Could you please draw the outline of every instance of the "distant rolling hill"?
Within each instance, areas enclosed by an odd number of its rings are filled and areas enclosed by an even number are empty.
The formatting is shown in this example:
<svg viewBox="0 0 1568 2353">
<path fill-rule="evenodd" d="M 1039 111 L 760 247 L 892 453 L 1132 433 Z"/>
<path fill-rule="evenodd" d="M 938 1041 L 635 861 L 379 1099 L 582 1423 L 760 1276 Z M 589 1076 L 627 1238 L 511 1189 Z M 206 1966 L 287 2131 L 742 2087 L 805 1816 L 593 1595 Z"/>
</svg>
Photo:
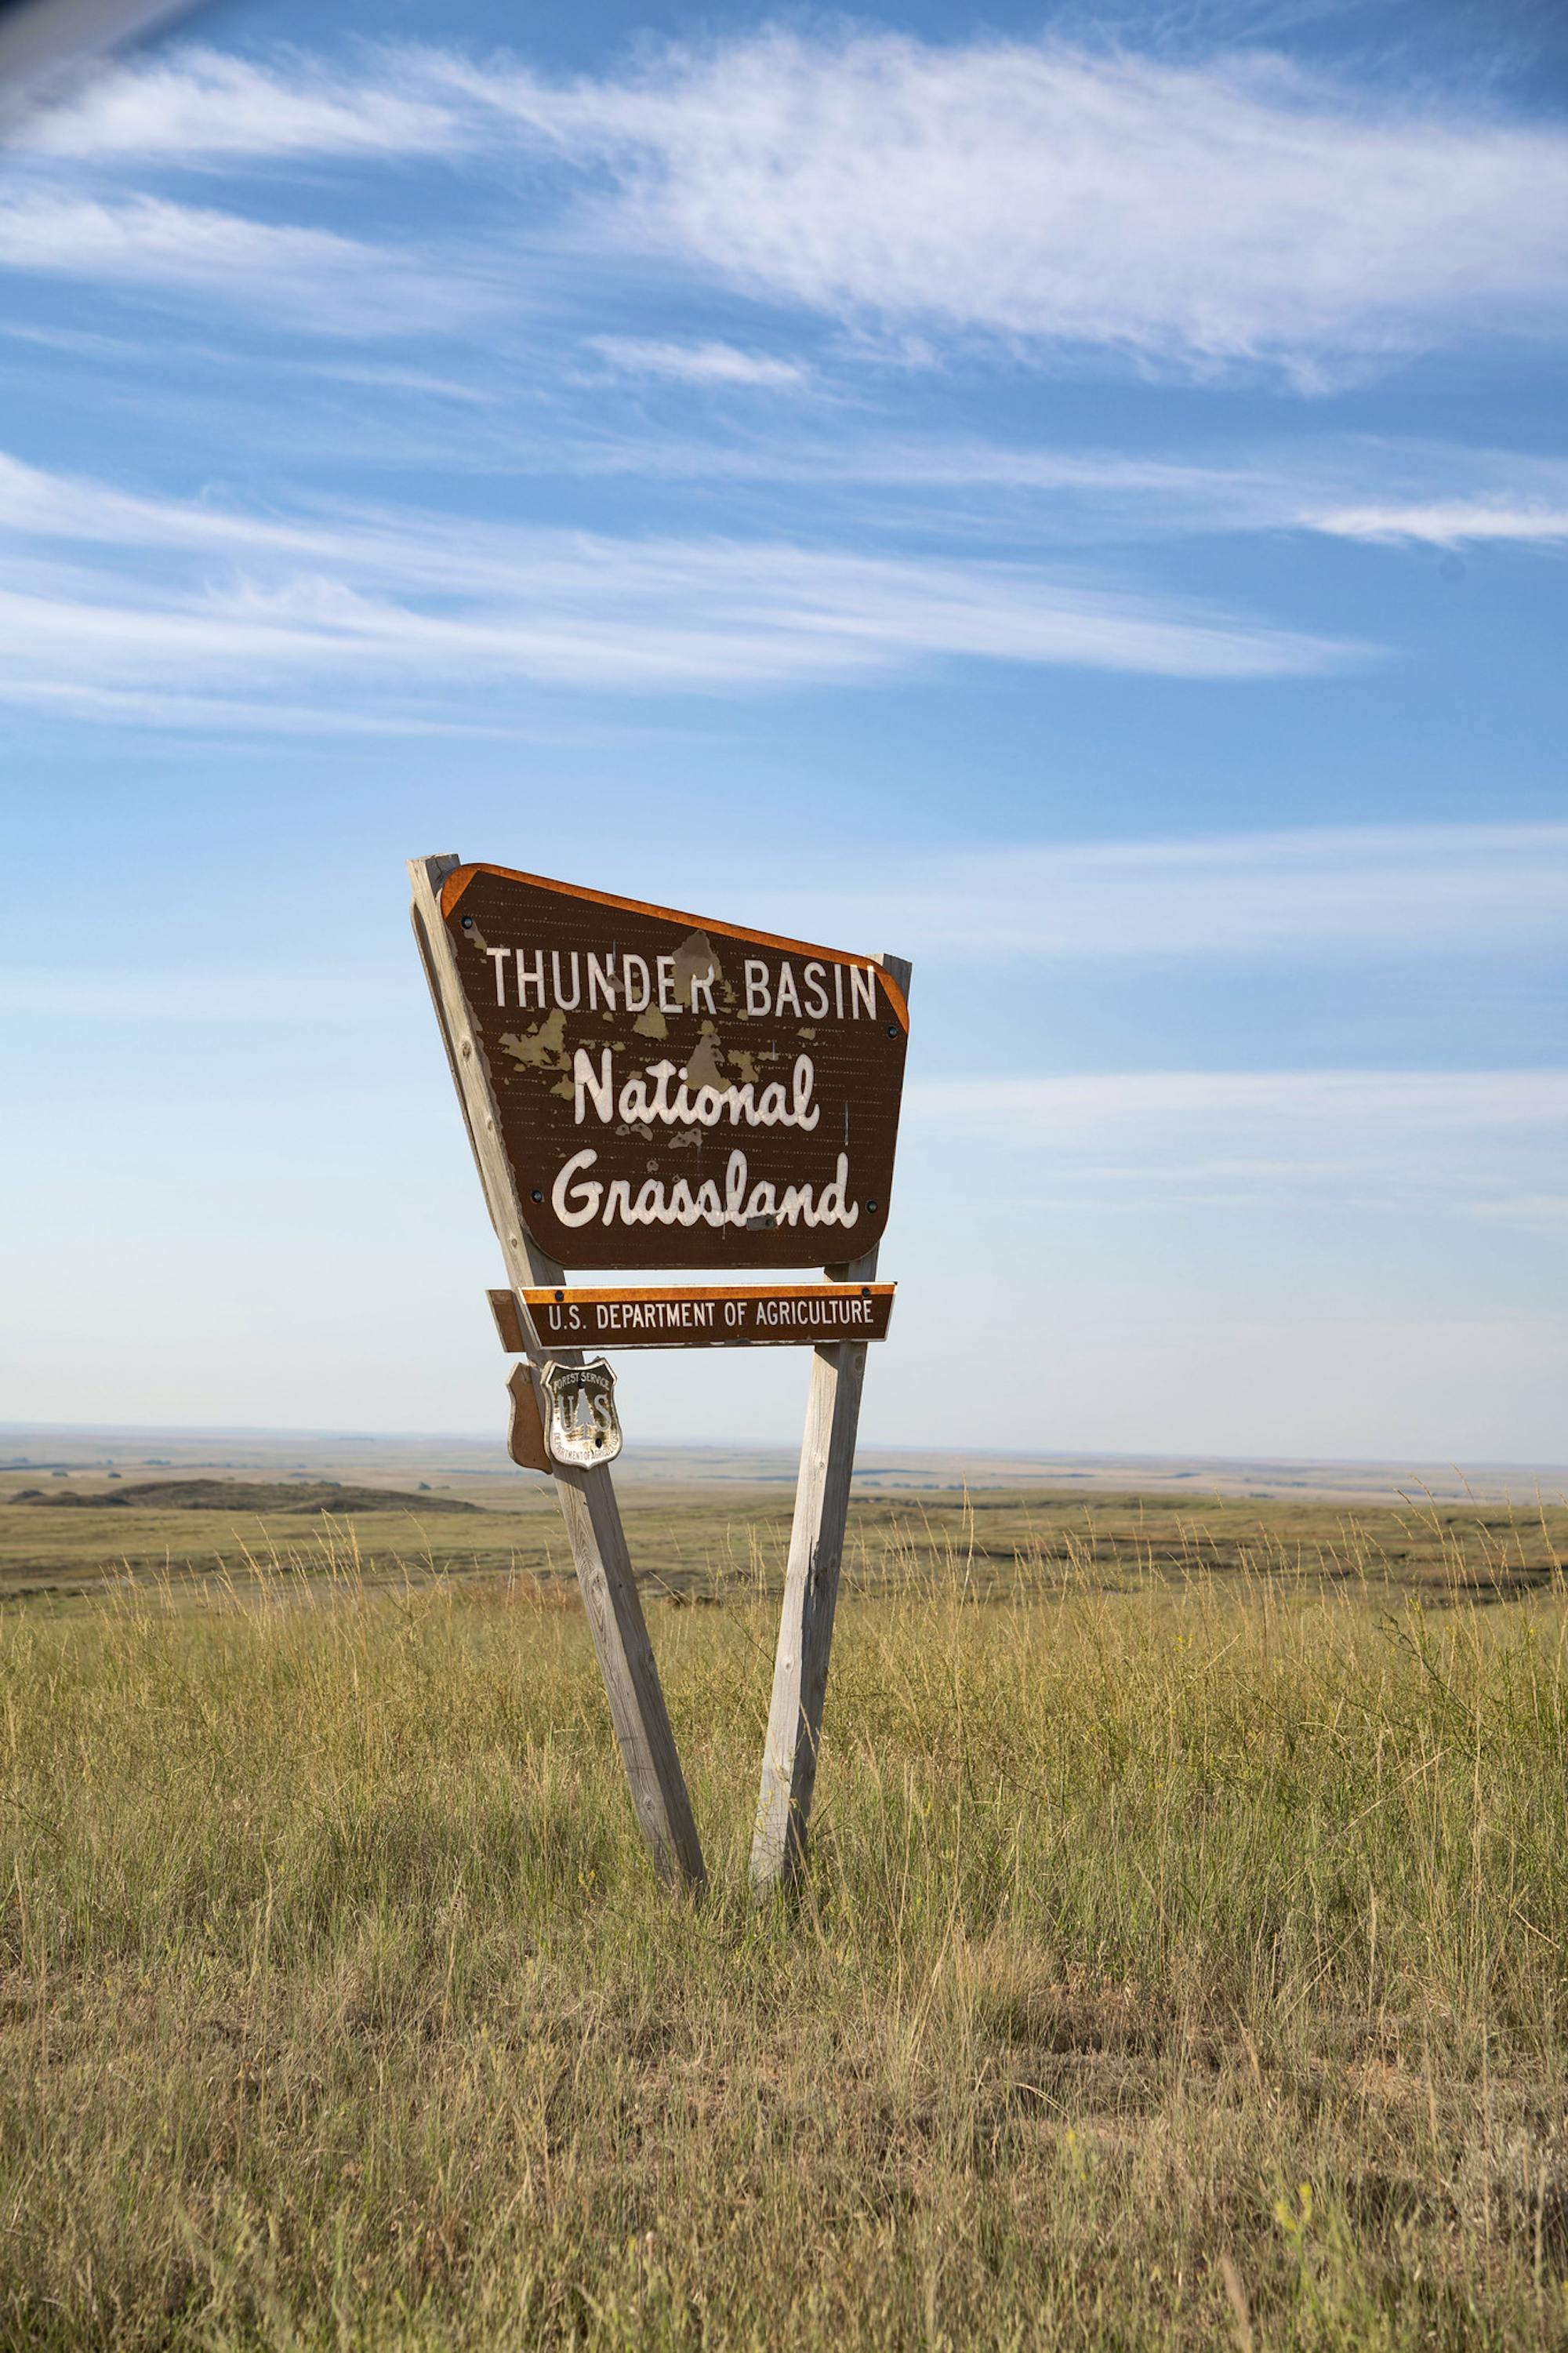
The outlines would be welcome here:
<svg viewBox="0 0 1568 2353">
<path fill-rule="evenodd" d="M 205 1476 L 138 1482 L 110 1491 L 24 1491 L 10 1499 L 47 1507 L 129 1507 L 235 1513 L 342 1515 L 395 1510 L 452 1514 L 479 1512 L 483 1507 L 449 1495 L 392 1491 L 331 1482 L 243 1482 Z"/>
</svg>

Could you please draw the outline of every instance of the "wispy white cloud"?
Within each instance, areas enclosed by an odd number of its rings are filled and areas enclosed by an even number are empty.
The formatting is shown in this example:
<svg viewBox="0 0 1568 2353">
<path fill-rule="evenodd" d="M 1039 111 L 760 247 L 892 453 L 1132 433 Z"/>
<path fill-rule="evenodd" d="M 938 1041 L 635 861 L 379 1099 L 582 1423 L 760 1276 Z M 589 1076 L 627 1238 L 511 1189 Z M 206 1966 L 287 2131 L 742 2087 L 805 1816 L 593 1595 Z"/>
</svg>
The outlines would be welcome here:
<svg viewBox="0 0 1568 2353">
<path fill-rule="evenodd" d="M 640 428 L 636 432 L 559 433 L 532 458 L 527 442 L 514 445 L 513 462 L 590 476 L 631 476 L 655 480 L 711 480 L 765 486 L 807 484 L 826 491 L 916 491 L 930 498 L 1000 491 L 1010 493 L 1007 515 L 1036 531 L 1043 518 L 1072 533 L 1089 512 L 1115 530 L 1132 521 L 1141 534 L 1174 528 L 1227 530 L 1308 525 L 1307 505 L 1346 491 L 1346 468 L 1266 450 L 1222 465 L 1106 448 L 995 441 L 948 435 L 900 436 L 864 429 L 825 435 L 782 431 L 738 438 Z M 1018 492 L 1041 494 L 1039 505 L 1019 506 Z"/>
<path fill-rule="evenodd" d="M 553 83 L 527 71 L 429 56 L 427 86 L 507 114 L 535 148 L 605 174 L 607 192 L 578 214 L 579 234 L 618 251 L 654 253 L 753 297 L 855 322 L 995 335 L 1017 346 L 1112 347 L 1145 363 L 1206 371 L 1265 362 L 1304 385 L 1474 329 L 1560 339 L 1568 284 L 1568 138 L 1557 126 L 1506 120 L 1495 107 L 1386 96 L 1310 75 L 1274 56 L 1232 54 L 1194 65 L 1044 40 L 937 46 L 879 31 L 812 34 L 773 28 L 665 54 L 621 77 Z"/>
<path fill-rule="evenodd" d="M 1258 1071 L 1176 1071 L 1065 1076 L 957 1077 L 914 1082 L 906 1097 L 906 1117 L 919 1126 L 1021 1156 L 1031 1187 L 1101 1206 L 1194 1201 L 1233 1204 L 1319 1195 L 1340 1204 L 1422 1201 L 1517 1223 L 1521 1201 L 1542 1205 L 1568 1139 L 1568 1070 L 1498 1071 L 1302 1070 Z"/>
<path fill-rule="evenodd" d="M 542 533 L 535 565 L 521 569 L 510 596 L 453 615 L 313 575 L 269 585 L 245 581 L 178 594 L 123 580 L 84 580 L 80 594 L 0 592 L 0 696 L 34 701 L 46 680 L 58 698 L 80 686 L 88 716 L 105 687 L 160 684 L 184 696 L 246 684 L 315 681 L 315 689 L 437 698 L 469 681 L 645 691 L 723 691 L 868 679 L 951 657 L 1065 665 L 1191 677 L 1257 677 L 1325 666 L 1333 649 L 1265 632 L 1173 618 L 1110 597 L 1070 596 L 1018 575 L 860 560 L 778 546 L 595 542 Z"/>
<path fill-rule="evenodd" d="M 487 723 L 437 701 L 425 709 L 405 693 L 391 691 L 348 708 L 342 702 L 310 704 L 265 687 L 250 697 L 218 692 L 165 671 L 163 683 L 149 688 L 109 686 L 79 674 L 0 677 L 0 702 L 14 709 L 108 725 L 226 736 L 290 736 L 326 740 L 368 736 L 517 739 L 521 732 L 515 721 Z"/>
<path fill-rule="evenodd" d="M 1086 1075 L 953 1077 L 911 1082 L 909 1105 L 922 1118 L 1026 1138 L 1044 1134 L 1102 1134 L 1124 1124 L 1142 1127 L 1171 1121 L 1268 1122 L 1309 1135 L 1350 1124 L 1405 1131 L 1556 1126 L 1568 1122 L 1568 1070 L 1422 1071 L 1376 1070 L 1170 1071 Z"/>
<path fill-rule="evenodd" d="M 268 222 L 143 195 L 115 198 L 21 187 L 0 198 L 0 269 L 200 299 L 221 306 L 266 307 L 270 314 L 298 327 L 342 334 L 374 335 L 417 325 L 431 327 L 472 315 L 481 298 L 470 280 L 423 267 L 405 255 L 327 230 Z"/>
<path fill-rule="evenodd" d="M 477 442 L 477 461 L 510 474 L 733 483 L 764 493 L 804 486 L 849 501 L 858 534 L 878 528 L 880 508 L 864 493 L 918 491 L 923 522 L 940 526 L 949 499 L 973 536 L 1005 537 L 1016 545 L 1146 541 L 1170 534 L 1300 532 L 1372 542 L 1452 546 L 1491 540 L 1550 547 L 1568 536 L 1568 460 L 1534 452 L 1408 438 L 1343 436 L 1258 445 L 1219 463 L 1145 451 L 931 434 L 896 435 L 860 427 L 831 435 L 786 428 L 738 435 L 597 428 L 554 421 L 547 433 L 507 417 Z M 608 336 L 590 338 L 588 346 L 626 371 L 694 382 L 793 385 L 815 380 L 809 366 L 717 344 L 688 344 Z M 103 517 L 131 519 L 122 496 L 109 485 L 36 473 L 0 451 L 0 522 L 52 513 L 58 529 L 110 540 Z M 245 366 L 421 395 L 487 410 L 500 407 L 506 394 L 493 377 L 478 384 L 414 366 L 271 353 Z M 156 539 L 237 539 L 248 527 L 241 517 L 165 502 L 160 521 L 143 501 L 139 524 Z M 55 344 L 91 358 L 142 354 L 142 346 L 100 335 L 0 322 L 0 335 Z M 259 525 L 263 537 L 306 551 L 322 539 L 298 525 Z M 909 526 L 908 502 L 893 501 L 887 518 L 896 532 Z M 232 355 L 200 348 L 192 356 L 232 367 Z"/>
<path fill-rule="evenodd" d="M 1378 542 L 1416 541 L 1445 547 L 1488 541 L 1552 544 L 1568 540 L 1568 507 L 1512 506 L 1481 501 L 1451 500 L 1408 505 L 1392 504 L 1345 507 L 1309 518 L 1311 529 L 1333 535 Z"/>
<path fill-rule="evenodd" d="M 989 337 L 1016 355 L 1111 351 L 1140 365 L 1205 375 L 1264 366 L 1309 389 L 1435 343 L 1499 332 L 1560 343 L 1568 306 L 1568 133 L 1469 98 L 1335 80 L 1257 49 L 1182 58 L 1060 38 L 934 43 L 871 29 L 804 30 L 773 26 L 663 50 L 618 73 L 554 80 L 521 64 L 432 49 L 369 53 L 355 74 L 296 53 L 264 65 L 204 50 L 130 68 L 42 121 L 29 135 L 38 165 L 181 164 L 310 155 L 359 163 L 528 150 L 536 164 L 534 230 L 554 212 L 575 247 L 623 263 L 649 255 L 749 298 L 815 313 L 900 342 Z"/>
<path fill-rule="evenodd" d="M 1568 1242 L 1568 1193 L 1499 1193 L 1489 1200 L 1471 1201 L 1471 1217 L 1482 1217 L 1495 1226 L 1515 1226 L 1522 1233 L 1543 1233 L 1558 1242 Z"/>
<path fill-rule="evenodd" d="M 812 373 L 804 364 L 741 349 L 722 342 L 684 343 L 612 335 L 589 337 L 589 347 L 621 374 L 699 385 L 775 388 L 800 386 Z"/>
<path fill-rule="evenodd" d="M 740 438 L 649 429 L 561 435 L 540 448 L 538 463 L 558 472 L 788 487 L 806 483 L 823 492 L 919 491 L 927 519 L 937 519 L 951 501 L 980 528 L 1004 521 L 1016 537 L 1142 540 L 1170 533 L 1309 533 L 1337 537 L 1451 545 L 1490 539 L 1549 544 L 1568 534 L 1568 460 L 1529 451 L 1363 435 L 1260 443 L 1221 462 L 1102 447 L 994 440 L 947 434 L 898 435 L 866 427 L 828 435 L 784 430 Z M 874 522 L 877 510 L 861 501 L 861 520 Z M 1005 508 L 984 502 L 997 492 L 1007 494 Z M 526 463 L 526 448 L 514 447 L 514 463 Z"/>
<path fill-rule="evenodd" d="M 1500 1196 L 1472 1203 L 1472 1214 L 1494 1223 L 1568 1241 L 1568 1192 L 1541 1192 Z"/>
<path fill-rule="evenodd" d="M 71 99 L 35 111 L 13 130 L 11 145 L 24 153 L 99 164 L 132 162 L 198 166 L 258 157 L 399 161 L 411 156 L 449 154 L 472 143 L 471 110 L 400 86 L 395 67 L 375 66 L 368 72 L 344 73 L 305 53 L 293 52 L 268 65 L 199 46 L 98 73 Z"/>
<path fill-rule="evenodd" d="M 38 553 L 13 565 L 0 601 L 0 696 L 80 695 L 88 716 L 105 692 L 231 696 L 269 686 L 374 697 L 447 699 L 470 681 L 648 691 L 723 691 L 878 677 L 949 659 L 1068 665 L 1182 677 L 1240 678 L 1313 672 L 1355 658 L 1352 649 L 1201 607 L 1126 593 L 1016 564 L 938 562 L 768 541 L 640 539 L 489 524 L 409 511 L 253 512 L 217 503 L 148 499 L 7 461 L 0 470 L 0 528 Z M 87 564 L 61 550 L 107 550 Z"/>
<path fill-rule="evenodd" d="M 879 937 L 920 942 L 921 955 L 975 963 L 1001 959 L 1251 955 L 1341 944 L 1454 949 L 1483 943 L 1560 936 L 1568 922 L 1568 822 L 1313 828 L 1180 838 L 1012 845 L 885 860 L 879 865 L 873 906 L 862 892 L 805 885 L 816 936 L 863 936 L 873 913 Z M 761 919 L 779 914 L 764 902 Z M 796 926 L 805 919 L 795 893 Z"/>
<path fill-rule="evenodd" d="M 244 973 L 195 970 L 158 976 L 138 971 L 83 970 L 74 958 L 52 969 L 0 970 L 0 1013 L 95 1021 L 253 1024 L 298 1019 L 320 1023 L 325 1014 L 334 1018 L 382 1010 L 405 991 L 406 969 L 402 965 L 363 964 L 270 969 Z"/>
<path fill-rule="evenodd" d="M 479 407 L 490 407 L 501 397 L 494 384 L 480 384 L 416 367 L 338 360 L 307 360 L 279 357 L 271 363 L 281 374 L 405 394 Z"/>
</svg>

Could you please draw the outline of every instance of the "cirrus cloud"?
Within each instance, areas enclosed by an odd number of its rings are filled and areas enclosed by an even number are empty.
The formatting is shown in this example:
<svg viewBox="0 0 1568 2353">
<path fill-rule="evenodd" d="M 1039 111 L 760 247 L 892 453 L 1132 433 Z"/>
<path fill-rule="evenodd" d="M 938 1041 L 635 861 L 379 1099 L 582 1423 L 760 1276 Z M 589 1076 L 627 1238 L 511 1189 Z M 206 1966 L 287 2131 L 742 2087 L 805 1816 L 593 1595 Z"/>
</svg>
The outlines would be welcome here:
<svg viewBox="0 0 1568 2353">
<path fill-rule="evenodd" d="M 293 52 L 267 66 L 205 49 L 127 69 L 25 133 L 38 165 L 114 169 L 142 161 L 175 168 L 310 156 L 357 164 L 527 154 L 533 166 L 527 237 L 545 236 L 621 264 L 644 257 L 745 298 L 874 332 L 910 353 L 979 338 L 1021 357 L 1110 353 L 1138 367 L 1205 377 L 1261 370 L 1310 391 L 1413 352 L 1480 332 L 1560 344 L 1568 311 L 1568 137 L 1562 125 L 1460 95 L 1334 78 L 1258 48 L 1187 57 L 1043 38 L 937 43 L 865 26 L 823 31 L 767 26 L 664 50 L 599 76 L 552 77 L 520 61 L 430 47 L 363 52 L 356 69 Z"/>
<path fill-rule="evenodd" d="M 479 298 L 470 282 L 425 266 L 401 252 L 316 227 L 268 222 L 142 195 L 114 198 L 41 188 L 20 188 L 0 199 L 0 269 L 254 308 L 304 329 L 360 335 L 395 332 L 415 323 L 432 328 L 472 313 Z"/>
<path fill-rule="evenodd" d="M 690 343 L 601 334 L 589 339 L 591 349 L 620 373 L 697 385 L 769 388 L 795 387 L 807 381 L 809 370 L 801 363 L 744 350 L 722 342 Z"/>
<path fill-rule="evenodd" d="M 1568 1070 L 1440 1070 L 1397 1069 L 1171 1070 L 1080 1074 L 964 1076 L 913 1081 L 906 1092 L 906 1117 L 952 1143 L 984 1140 L 994 1152 L 1010 1154 L 1030 1185 L 1056 1200 L 1104 1208 L 1205 1203 L 1233 1208 L 1284 1200 L 1349 1199 L 1384 1209 L 1437 1205 L 1460 1214 L 1543 1231 L 1568 1131 Z"/>
<path fill-rule="evenodd" d="M 1363 649 L 1184 600 L 1160 597 L 1022 563 L 868 554 L 852 546 L 770 539 L 638 537 L 490 522 L 405 508 L 273 507 L 266 513 L 218 501 L 151 498 L 0 458 L 0 530 L 16 546 L 0 598 L 0 701 L 132 718 L 130 697 L 157 689 L 169 713 L 209 711 L 220 725 L 236 693 L 302 689 L 392 721 L 393 709 L 472 723 L 471 684 L 487 681 L 496 698 L 484 716 L 495 724 L 516 715 L 506 693 L 543 685 L 631 691 L 725 691 L 873 680 L 961 659 L 1180 677 L 1247 679 L 1317 673 L 1363 659 Z"/>
<path fill-rule="evenodd" d="M 1568 278 L 1568 142 L 1560 126 L 1512 120 L 1472 105 L 1371 93 L 1258 52 L 1187 63 L 1044 39 L 941 46 L 873 30 L 819 35 L 772 28 L 664 55 L 624 76 L 552 82 L 534 73 L 427 56 L 428 84 L 508 117 L 533 147 L 604 176 L 605 189 L 578 222 L 591 242 L 658 256 L 752 297 L 864 324 L 985 334 L 1020 347 L 1098 348 L 1200 374 L 1263 363 L 1311 389 L 1338 373 L 1444 340 L 1461 324 L 1560 340 Z"/>
</svg>

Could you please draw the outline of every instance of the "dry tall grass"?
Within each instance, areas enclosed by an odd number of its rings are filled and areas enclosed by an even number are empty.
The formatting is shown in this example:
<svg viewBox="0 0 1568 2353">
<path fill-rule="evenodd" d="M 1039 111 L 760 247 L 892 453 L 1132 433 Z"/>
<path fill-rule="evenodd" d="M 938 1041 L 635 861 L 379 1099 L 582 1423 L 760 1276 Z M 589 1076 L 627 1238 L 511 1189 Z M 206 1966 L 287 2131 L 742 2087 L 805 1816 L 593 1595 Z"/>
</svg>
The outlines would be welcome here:
<svg viewBox="0 0 1568 2353">
<path fill-rule="evenodd" d="M 1568 2142 L 1563 2106 L 1568 1883 L 1566 1612 L 1554 1589 L 1496 1605 L 1423 1606 L 1350 1572 L 1332 1583 L 1274 1565 L 1102 1591 L 1068 1562 L 981 1598 L 957 1557 L 842 1610 L 810 1882 L 800 1910 L 753 1917 L 741 1894 L 771 1659 L 772 1610 L 739 1588 L 721 1606 L 657 1609 L 654 1630 L 715 1883 L 700 1908 L 659 1897 L 637 1844 L 581 1618 L 527 1586 L 367 1591 L 351 1572 L 316 1587 L 265 1577 L 204 1609 L 137 1587 L 95 1615 L 0 1619 L 5 1901 L 0 2054 L 0 2342 L 26 2347 L 761 2348 L 1549 2346 L 1568 2337 Z"/>
</svg>

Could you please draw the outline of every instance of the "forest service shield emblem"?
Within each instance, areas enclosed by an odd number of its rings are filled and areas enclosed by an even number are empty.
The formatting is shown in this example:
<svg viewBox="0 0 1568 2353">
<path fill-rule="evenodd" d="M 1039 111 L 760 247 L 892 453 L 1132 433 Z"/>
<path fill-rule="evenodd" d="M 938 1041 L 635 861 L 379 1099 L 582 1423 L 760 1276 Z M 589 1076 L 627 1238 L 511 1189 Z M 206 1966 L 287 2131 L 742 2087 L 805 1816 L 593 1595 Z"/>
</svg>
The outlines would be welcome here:
<svg viewBox="0 0 1568 2353">
<path fill-rule="evenodd" d="M 601 1356 L 579 1366 L 547 1362 L 540 1377 L 549 1406 L 545 1441 L 552 1459 L 558 1463 L 584 1469 L 613 1461 L 621 1452 L 623 1438 L 614 1399 L 616 1374 Z"/>
</svg>

